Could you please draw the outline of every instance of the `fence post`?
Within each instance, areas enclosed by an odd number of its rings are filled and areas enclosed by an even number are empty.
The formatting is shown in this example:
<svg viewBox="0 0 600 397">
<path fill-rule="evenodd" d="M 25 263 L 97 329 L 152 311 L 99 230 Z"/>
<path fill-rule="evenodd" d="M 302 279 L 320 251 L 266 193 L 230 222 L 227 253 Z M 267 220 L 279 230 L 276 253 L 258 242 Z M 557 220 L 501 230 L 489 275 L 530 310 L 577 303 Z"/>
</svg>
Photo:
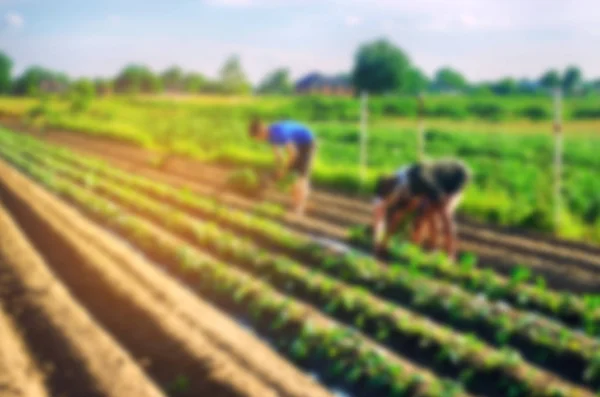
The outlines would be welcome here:
<svg viewBox="0 0 600 397">
<path fill-rule="evenodd" d="M 424 160 L 425 146 L 425 140 L 424 133 L 425 135 L 424 120 L 424 112 L 425 114 L 424 105 L 424 98 L 422 93 L 420 93 L 417 99 L 418 105 L 417 110 L 418 114 L 417 149 L 417 158 L 420 162 Z"/>
<path fill-rule="evenodd" d="M 555 142 L 554 161 L 554 221 L 555 231 L 559 229 L 561 223 L 560 221 L 562 202 L 561 192 L 562 186 L 561 182 L 562 174 L 563 139 L 561 109 L 561 91 L 559 87 L 554 90 L 554 126 L 553 126 Z"/>
<path fill-rule="evenodd" d="M 364 91 L 361 94 L 361 98 L 360 139 L 360 172 L 361 182 L 365 182 L 366 178 L 367 164 L 367 131 L 368 101 L 368 93 Z"/>
</svg>

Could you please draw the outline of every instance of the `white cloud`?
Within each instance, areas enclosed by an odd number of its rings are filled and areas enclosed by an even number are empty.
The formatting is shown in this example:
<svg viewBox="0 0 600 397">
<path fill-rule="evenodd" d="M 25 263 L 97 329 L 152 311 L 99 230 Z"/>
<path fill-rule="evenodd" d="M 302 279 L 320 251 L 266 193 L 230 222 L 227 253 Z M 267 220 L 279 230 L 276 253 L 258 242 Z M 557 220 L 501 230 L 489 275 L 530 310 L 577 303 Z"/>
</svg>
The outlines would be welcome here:
<svg viewBox="0 0 600 397">
<path fill-rule="evenodd" d="M 5 14 L 4 18 L 4 22 L 8 27 L 17 29 L 20 28 L 24 25 L 24 21 L 23 17 L 19 14 L 15 12 L 9 12 Z"/>
<path fill-rule="evenodd" d="M 356 26 L 361 24 L 362 23 L 362 19 L 360 17 L 352 15 L 350 15 L 345 17 L 345 21 L 344 21 L 347 26 Z"/>
<path fill-rule="evenodd" d="M 479 20 L 475 17 L 473 15 L 467 14 L 461 14 L 459 18 L 461 24 L 466 27 L 469 28 L 473 28 L 478 26 L 479 24 Z"/>
</svg>

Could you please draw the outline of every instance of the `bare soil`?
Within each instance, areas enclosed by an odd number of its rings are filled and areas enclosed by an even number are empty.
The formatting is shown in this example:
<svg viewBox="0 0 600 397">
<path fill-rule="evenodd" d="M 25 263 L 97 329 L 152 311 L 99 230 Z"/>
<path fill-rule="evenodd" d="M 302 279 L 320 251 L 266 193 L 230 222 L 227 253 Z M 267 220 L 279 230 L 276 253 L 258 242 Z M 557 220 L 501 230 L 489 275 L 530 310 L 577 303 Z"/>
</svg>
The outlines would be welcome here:
<svg viewBox="0 0 600 397">
<path fill-rule="evenodd" d="M 24 341 L 17 328 L 8 314 L 0 307 L 0 395 L 7 397 L 20 397 L 24 396 L 37 397 L 48 397 L 49 395 L 43 384 L 43 374 L 32 359 Z M 5 266 L 5 264 L 0 263 L 0 266 Z"/>
<path fill-rule="evenodd" d="M 0 168 L 0 191 L 7 206 L 29 236 L 37 249 L 44 254 L 48 263 L 70 289 L 72 294 L 95 316 L 136 359 L 143 363 L 147 373 L 161 385 L 167 385 L 181 375 L 186 376 L 189 383 L 185 391 L 176 395 L 253 396 L 330 396 L 324 390 L 309 382 L 289 365 L 276 373 L 266 364 L 257 371 L 231 357 L 231 352 L 219 348 L 209 336 L 204 334 L 188 319 L 174 313 L 192 313 L 197 307 L 183 308 L 187 302 L 177 301 L 171 294 L 170 301 L 175 307 L 165 303 L 168 287 L 159 295 L 122 269 L 115 259 L 115 249 L 102 250 L 97 242 L 110 240 L 106 233 L 95 227 L 76 212 L 1 163 Z M 195 323 L 214 324 L 212 331 L 216 333 L 216 325 L 227 326 L 222 318 L 210 319 L 211 311 L 205 311 L 206 317 L 196 313 Z M 248 335 L 244 338 L 247 362 L 257 365 L 258 359 L 253 361 L 248 358 L 253 355 L 251 339 Z M 256 350 L 256 356 L 267 362 L 266 345 Z M 233 331 L 228 338 L 221 338 L 221 342 L 240 336 L 240 331 Z M 228 335 L 228 329 L 220 329 L 223 334 Z M 145 267 L 152 268 L 151 264 L 145 263 Z M 257 339 L 253 345 L 262 344 Z M 264 380 L 257 375 L 262 373 Z"/>
<path fill-rule="evenodd" d="M 84 396 L 96 396 L 151 397 L 164 395 L 140 369 L 134 361 L 122 348 L 75 300 L 51 271 L 1 204 L 0 206 L 0 288 L 0 299 L 6 309 L 14 318 L 20 329 L 20 334 L 30 349 L 32 355 L 43 370 L 49 393 L 53 395 Z M 23 368 L 25 360 L 18 352 L 18 341 L 11 346 L 15 356 L 11 358 L 12 370 Z M 36 368 L 31 367 L 31 379 L 21 383 L 24 389 L 35 389 L 38 377 Z"/>
</svg>

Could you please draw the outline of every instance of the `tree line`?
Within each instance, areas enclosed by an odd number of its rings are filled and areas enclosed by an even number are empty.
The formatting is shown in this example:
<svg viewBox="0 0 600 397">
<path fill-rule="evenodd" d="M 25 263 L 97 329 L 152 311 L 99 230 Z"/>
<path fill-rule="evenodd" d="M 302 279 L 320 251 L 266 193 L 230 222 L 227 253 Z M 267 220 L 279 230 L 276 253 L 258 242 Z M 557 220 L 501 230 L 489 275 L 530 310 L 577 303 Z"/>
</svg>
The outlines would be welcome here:
<svg viewBox="0 0 600 397">
<path fill-rule="evenodd" d="M 5 54 L 0 51 L 0 94 L 11 94 L 21 96 L 38 96 L 44 93 L 78 93 L 85 92 L 94 95 L 107 95 L 112 93 L 133 94 L 148 94 L 165 92 L 184 93 L 243 94 L 251 93 L 252 87 L 243 70 L 238 57 L 233 56 L 224 63 L 217 79 L 210 79 L 200 73 L 194 72 L 186 72 L 177 66 L 173 66 L 160 73 L 156 73 L 146 66 L 139 64 L 132 64 L 125 66 L 114 78 L 89 78 L 71 79 L 64 73 L 53 71 L 40 66 L 33 66 L 28 68 L 20 75 L 13 79 L 12 73 L 13 61 Z"/>
<path fill-rule="evenodd" d="M 33 66 L 27 69 L 19 76 L 13 79 L 11 74 L 13 63 L 7 55 L 0 52 L 0 94 L 8 94 L 34 96 L 44 92 L 66 92 L 87 93 L 91 95 L 106 95 L 112 93 L 137 94 L 166 92 L 181 93 L 233 94 L 237 95 L 250 93 L 286 95 L 295 92 L 288 68 L 278 68 L 267 74 L 257 86 L 253 87 L 249 81 L 237 56 L 228 58 L 220 70 L 218 78 L 211 79 L 201 73 L 185 71 L 175 65 L 160 73 L 155 73 L 145 65 L 131 63 L 112 78 L 100 79 L 81 79 L 71 80 L 66 74 L 52 71 L 39 66 Z M 358 92 L 365 90 L 373 94 L 386 94 L 415 95 L 421 93 L 459 93 L 475 95 L 496 95 L 500 96 L 544 94 L 555 88 L 561 88 L 566 95 L 590 95 L 600 93 L 600 79 L 586 80 L 578 66 L 571 66 L 562 71 L 551 69 L 535 79 L 519 79 L 507 77 L 487 82 L 469 82 L 465 76 L 451 67 L 442 67 L 430 78 L 418 66 L 414 65 L 403 50 L 386 39 L 379 39 L 361 45 L 356 51 L 352 70 L 343 74 L 350 85 Z"/>
</svg>

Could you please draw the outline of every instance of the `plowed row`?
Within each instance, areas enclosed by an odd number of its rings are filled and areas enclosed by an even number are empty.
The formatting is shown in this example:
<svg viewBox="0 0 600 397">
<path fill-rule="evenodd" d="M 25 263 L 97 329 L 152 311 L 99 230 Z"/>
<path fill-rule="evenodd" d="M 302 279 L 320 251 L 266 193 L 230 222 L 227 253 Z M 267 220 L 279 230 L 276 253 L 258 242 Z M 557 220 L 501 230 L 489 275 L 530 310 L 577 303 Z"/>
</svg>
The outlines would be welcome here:
<svg viewBox="0 0 600 397">
<path fill-rule="evenodd" d="M 598 317 L 584 309 L 586 304 L 574 295 L 568 296 L 568 311 L 560 309 L 554 317 L 551 300 L 561 295 L 549 290 L 541 297 L 529 295 L 541 309 L 547 304 L 549 319 L 527 311 L 529 306 L 516 299 L 514 308 L 488 294 L 483 300 L 464 289 L 414 269 L 388 268 L 365 257 L 358 262 L 348 258 L 332 267 L 339 254 L 325 250 L 302 251 L 302 235 L 291 232 L 287 241 L 285 228 L 260 215 L 246 218 L 242 212 L 227 218 L 228 207 L 202 207 L 203 197 L 162 186 L 87 160 L 77 161 L 77 156 L 5 133 L 0 155 L 98 222 L 132 243 L 148 258 L 164 265 L 166 270 L 234 318 L 248 322 L 256 333 L 305 371 L 316 372 L 327 385 L 338 385 L 357 395 L 394 395 L 399 392 L 414 395 L 458 395 L 467 393 L 498 396 L 512 395 L 517 396 L 592 395 L 592 390 L 598 387 L 597 360 L 598 342 L 594 336 Z M 253 373 L 264 384 L 282 389 L 297 382 L 268 379 L 269 372 L 254 368 Z M 112 241 L 97 252 L 89 252 L 86 258 L 104 254 L 114 259 L 112 246 L 119 243 Z M 32 201 L 31 193 L 9 200 L 17 214 L 22 202 Z M 41 251 L 56 251 L 42 237 L 31 235 Z M 146 263 L 147 267 L 137 272 L 131 281 L 146 279 L 152 265 Z M 98 274 L 78 297 L 82 301 L 102 276 Z M 569 323 L 588 327 L 589 335 L 570 330 Z M 19 176 L 3 166 L 0 171 L 18 180 Z M 529 293 L 527 287 L 516 286 L 517 290 Z M 66 262 L 64 256 L 48 262 Z M 510 295 L 514 291 L 506 286 L 503 293 Z M 74 234 L 86 236 L 85 227 Z M 159 341 L 167 335 L 152 335 Z M 241 353 L 228 350 L 235 357 Z"/>
<path fill-rule="evenodd" d="M 14 221 L 3 208 L 1 212 L 0 257 L 2 282 L 1 297 L 3 311 L 16 326 L 5 326 L 7 336 L 1 343 L 24 338 L 24 343 L 9 344 L 20 356 L 3 349 L 1 362 L 11 368 L 2 384 L 6 390 L 15 390 L 15 385 L 51 395 L 98 396 L 157 396 L 167 394 L 186 396 L 208 395 L 221 396 L 329 396 L 326 391 L 279 357 L 270 349 L 211 306 L 194 296 L 125 245 L 7 167 L 2 164 L 0 196 L 3 204 L 13 215 Z M 18 364 L 27 359 L 34 364 Z"/>
</svg>

